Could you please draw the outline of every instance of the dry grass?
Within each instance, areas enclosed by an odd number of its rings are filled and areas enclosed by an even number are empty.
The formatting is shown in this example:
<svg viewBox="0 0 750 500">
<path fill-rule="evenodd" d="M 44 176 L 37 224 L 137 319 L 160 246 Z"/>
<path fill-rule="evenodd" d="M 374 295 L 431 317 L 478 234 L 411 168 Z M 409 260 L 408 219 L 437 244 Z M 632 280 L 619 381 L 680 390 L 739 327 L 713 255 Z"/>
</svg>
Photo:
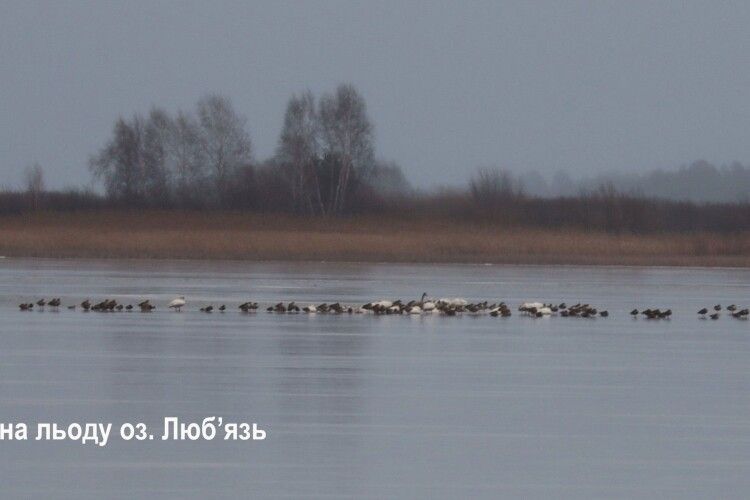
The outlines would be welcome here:
<svg viewBox="0 0 750 500">
<path fill-rule="evenodd" d="M 750 266 L 750 234 L 728 235 L 723 234 L 619 235 L 576 231 L 525 229 L 412 220 L 358 218 L 329 220 L 233 213 L 153 212 L 46 213 L 0 217 L 0 255 L 36 257 L 143 258 L 347 261 L 493 263 L 524 263 L 732 266 Z"/>
</svg>

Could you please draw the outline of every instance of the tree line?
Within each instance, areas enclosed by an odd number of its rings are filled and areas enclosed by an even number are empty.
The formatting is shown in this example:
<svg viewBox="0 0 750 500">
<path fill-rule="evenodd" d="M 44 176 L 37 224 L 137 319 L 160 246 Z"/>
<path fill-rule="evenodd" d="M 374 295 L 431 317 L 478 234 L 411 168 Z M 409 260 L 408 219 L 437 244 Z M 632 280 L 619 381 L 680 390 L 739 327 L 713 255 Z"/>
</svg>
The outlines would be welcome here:
<svg viewBox="0 0 750 500">
<path fill-rule="evenodd" d="M 373 131 L 363 97 L 352 85 L 342 84 L 333 92 L 316 99 L 310 91 L 291 96 L 287 106 L 275 156 L 262 162 L 254 162 L 252 143 L 243 117 L 236 112 L 228 98 L 213 94 L 199 100 L 192 112 L 178 111 L 174 116 L 159 108 L 152 108 L 148 116 L 134 115 L 131 119 L 120 118 L 116 121 L 110 138 L 103 148 L 89 160 L 90 169 L 96 180 L 103 184 L 108 199 L 114 203 L 129 206 L 153 206 L 279 209 L 306 214 L 339 215 L 355 209 L 358 195 L 366 196 L 368 192 L 400 191 L 408 185 L 397 165 L 375 161 Z"/>
<path fill-rule="evenodd" d="M 275 153 L 268 160 L 256 161 L 245 118 L 236 111 L 227 96 L 209 95 L 199 100 L 193 110 L 171 113 L 154 106 L 148 114 L 116 119 L 107 142 L 89 160 L 92 177 L 104 187 L 104 194 L 89 190 L 46 191 L 42 167 L 34 164 L 25 170 L 25 191 L 0 191 L 0 213 L 16 213 L 31 210 L 90 210 L 120 208 L 140 208 L 218 210 L 224 209 L 326 216 L 365 214 L 398 217 L 422 218 L 427 222 L 450 221 L 511 226 L 579 228 L 614 232 L 703 231 L 738 231 L 750 229 L 750 204 L 740 195 L 731 203 L 714 201 L 710 197 L 703 203 L 663 198 L 626 180 L 606 178 L 571 189 L 571 181 L 556 175 L 556 183 L 567 191 L 554 194 L 538 192 L 541 181 L 533 176 L 520 176 L 499 168 L 477 169 L 465 187 L 424 192 L 412 189 L 397 163 L 377 159 L 374 144 L 374 129 L 363 97 L 353 85 L 343 84 L 317 98 L 309 90 L 289 97 Z M 750 181 L 750 170 L 740 165 L 719 169 L 701 161 L 671 174 L 658 172 L 636 178 L 647 188 L 663 185 L 672 187 L 695 181 L 701 184 L 728 186 L 742 194 Z"/>
</svg>

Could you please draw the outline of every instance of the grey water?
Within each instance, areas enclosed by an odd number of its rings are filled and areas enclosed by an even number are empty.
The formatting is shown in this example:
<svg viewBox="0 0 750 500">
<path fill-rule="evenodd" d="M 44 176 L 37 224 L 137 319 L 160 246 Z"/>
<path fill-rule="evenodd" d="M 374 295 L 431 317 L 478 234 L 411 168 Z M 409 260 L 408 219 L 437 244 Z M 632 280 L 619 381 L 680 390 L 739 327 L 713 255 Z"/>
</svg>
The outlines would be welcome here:
<svg viewBox="0 0 750 500">
<path fill-rule="evenodd" d="M 694 312 L 713 303 L 750 305 L 750 271 L 731 269 L 281 263 L 27 260 L 1 259 L 0 270 L 0 422 L 28 422 L 28 441 L 0 440 L 0 470 L 2 498 L 518 498 L 747 498 L 750 494 L 750 323 L 723 315 L 718 321 L 700 320 Z M 470 316 L 416 316 L 240 314 L 236 305 L 249 299 L 269 305 L 278 301 L 363 303 L 378 298 L 418 298 L 423 294 L 507 302 L 513 309 L 524 300 L 588 302 L 610 311 L 610 318 L 585 319 Z M 162 441 L 163 418 L 174 416 L 191 423 L 213 415 L 235 422 L 256 422 L 268 433 L 264 441 Z M 37 422 L 113 422 L 113 434 L 105 447 L 77 442 L 35 440 Z M 158 307 L 153 313 L 86 313 L 63 306 L 106 297 L 127 303 L 148 297 Z M 117 431 L 123 422 L 144 422 L 157 439 L 123 441 Z M 63 308 L 20 312 L 16 304 L 41 297 L 61 296 Z M 633 307 L 673 308 L 671 320 L 633 319 L 627 314 Z M 185 295 L 189 305 L 179 314 L 163 307 L 176 295 Z M 198 307 L 227 303 L 227 313 L 203 314 Z"/>
</svg>

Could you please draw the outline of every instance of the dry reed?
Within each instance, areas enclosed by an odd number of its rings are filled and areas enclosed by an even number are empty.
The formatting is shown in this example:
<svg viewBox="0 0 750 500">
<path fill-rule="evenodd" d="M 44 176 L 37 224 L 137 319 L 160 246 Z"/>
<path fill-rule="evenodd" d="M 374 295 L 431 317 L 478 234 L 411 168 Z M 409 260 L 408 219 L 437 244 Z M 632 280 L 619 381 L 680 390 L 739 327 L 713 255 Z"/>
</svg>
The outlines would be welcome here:
<svg viewBox="0 0 750 500">
<path fill-rule="evenodd" d="M 144 212 L 108 211 L 104 212 L 42 213 L 0 217 L 0 255 L 31 257 L 230 259 L 248 260 L 497 263 L 735 266 L 750 266 L 750 234 L 717 234 L 709 233 L 644 235 L 614 234 L 576 230 L 546 230 L 424 220 L 382 219 L 371 217 L 329 219 L 219 212 L 148 211 Z"/>
</svg>

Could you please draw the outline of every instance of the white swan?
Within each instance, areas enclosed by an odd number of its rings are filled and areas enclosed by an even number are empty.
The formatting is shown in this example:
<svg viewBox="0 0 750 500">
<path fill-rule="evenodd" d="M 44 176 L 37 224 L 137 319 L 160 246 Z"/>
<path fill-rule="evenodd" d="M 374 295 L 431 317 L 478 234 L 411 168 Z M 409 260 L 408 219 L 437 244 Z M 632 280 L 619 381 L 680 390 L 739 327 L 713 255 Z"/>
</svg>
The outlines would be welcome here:
<svg viewBox="0 0 750 500">
<path fill-rule="evenodd" d="M 459 307 L 460 306 L 464 306 L 468 305 L 468 300 L 461 298 L 443 298 L 438 300 L 438 303 L 443 305 Z"/>
<path fill-rule="evenodd" d="M 545 304 L 544 304 L 540 302 L 524 302 L 521 306 L 521 308 L 526 309 L 531 309 L 533 308 L 538 310 L 545 307 Z"/>
<path fill-rule="evenodd" d="M 428 300 L 427 297 L 427 293 L 425 292 L 422 296 L 420 301 L 418 304 L 423 312 L 429 312 L 435 309 L 436 308 L 436 304 L 432 300 Z"/>
<path fill-rule="evenodd" d="M 174 309 L 179 312 L 181 309 L 181 307 L 185 306 L 186 302 L 184 296 L 181 296 L 174 299 L 168 304 L 168 308 L 170 308 Z"/>
</svg>

